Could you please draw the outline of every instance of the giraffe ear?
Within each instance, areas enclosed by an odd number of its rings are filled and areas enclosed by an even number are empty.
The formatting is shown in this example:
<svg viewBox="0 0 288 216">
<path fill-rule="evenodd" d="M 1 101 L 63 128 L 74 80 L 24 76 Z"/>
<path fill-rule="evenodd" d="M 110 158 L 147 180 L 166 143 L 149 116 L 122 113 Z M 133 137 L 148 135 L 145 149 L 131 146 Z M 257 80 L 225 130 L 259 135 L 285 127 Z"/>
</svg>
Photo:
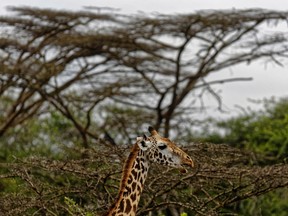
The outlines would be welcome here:
<svg viewBox="0 0 288 216">
<path fill-rule="evenodd" d="M 148 129 L 149 133 L 150 132 L 152 136 L 158 135 L 158 132 L 151 126 L 149 126 Z"/>
</svg>

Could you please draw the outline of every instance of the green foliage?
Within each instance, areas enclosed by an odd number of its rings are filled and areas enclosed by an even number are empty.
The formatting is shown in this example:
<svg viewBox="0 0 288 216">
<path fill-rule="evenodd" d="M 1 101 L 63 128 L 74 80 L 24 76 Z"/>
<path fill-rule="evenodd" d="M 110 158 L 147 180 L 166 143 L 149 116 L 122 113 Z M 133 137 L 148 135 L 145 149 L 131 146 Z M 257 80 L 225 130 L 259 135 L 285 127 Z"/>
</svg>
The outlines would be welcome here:
<svg viewBox="0 0 288 216">
<path fill-rule="evenodd" d="M 203 133 L 202 135 L 204 140 L 216 143 L 228 143 L 237 147 L 241 147 L 261 153 L 267 156 L 275 157 L 281 160 L 288 156 L 288 99 L 283 99 L 277 102 L 274 100 L 264 100 L 264 111 L 249 111 L 243 115 L 223 121 L 216 122 L 214 126 L 221 130 L 224 130 L 224 133 L 214 132 L 205 137 Z"/>
<path fill-rule="evenodd" d="M 12 178 L 8 179 L 0 179 L 0 192 L 11 193 L 15 193 L 19 192 L 20 186 L 21 188 L 20 184 L 21 184 L 19 180 L 20 179 Z"/>
<path fill-rule="evenodd" d="M 216 143 L 227 143 L 237 147 L 243 148 L 247 150 L 251 150 L 265 155 L 266 160 L 261 163 L 268 164 L 276 161 L 285 162 L 288 155 L 288 99 L 282 99 L 278 101 L 272 99 L 263 101 L 264 106 L 264 110 L 260 111 L 249 111 L 245 114 L 238 117 L 232 118 L 225 121 L 216 122 L 216 127 L 221 130 L 224 130 L 224 133 L 216 132 L 211 133 L 205 137 L 202 133 L 202 139 L 208 141 Z M 236 204 L 236 211 L 242 215 L 267 215 L 282 216 L 287 215 L 288 209 L 288 193 L 287 189 L 280 189 L 261 196 L 248 199 L 240 202 L 240 204 Z"/>
<path fill-rule="evenodd" d="M 66 154 L 62 150 L 67 150 L 67 146 L 75 145 L 77 142 L 77 137 L 73 131 L 71 123 L 65 118 L 61 115 L 55 111 L 51 111 L 50 116 L 43 116 L 32 118 L 28 121 L 23 124 L 23 125 L 11 128 L 0 138 L 0 160 L 5 161 L 12 161 L 16 158 L 24 158 L 28 156 L 45 156 L 49 155 L 50 158 L 57 158 L 62 157 Z"/>
<path fill-rule="evenodd" d="M 240 201 L 239 210 L 241 211 L 241 215 L 266 216 L 286 216 L 288 211 L 288 206 L 287 202 L 288 198 L 288 190 L 286 189 L 278 189 L 278 190 L 271 192 L 261 196 L 248 199 L 241 202 Z"/>
<path fill-rule="evenodd" d="M 92 213 L 86 212 L 85 214 L 85 211 L 80 207 L 79 206 L 74 200 L 68 197 L 64 197 L 64 201 L 67 206 L 68 206 L 68 210 L 69 214 L 73 216 L 75 215 L 88 216 L 92 216 Z"/>
</svg>

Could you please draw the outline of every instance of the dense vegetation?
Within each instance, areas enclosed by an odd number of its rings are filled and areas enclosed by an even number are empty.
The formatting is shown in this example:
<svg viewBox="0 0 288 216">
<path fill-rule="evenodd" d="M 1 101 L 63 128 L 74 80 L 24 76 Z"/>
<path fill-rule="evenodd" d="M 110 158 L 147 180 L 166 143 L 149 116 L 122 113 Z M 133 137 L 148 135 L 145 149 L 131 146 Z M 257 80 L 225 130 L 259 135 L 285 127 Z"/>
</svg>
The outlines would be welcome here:
<svg viewBox="0 0 288 216">
<path fill-rule="evenodd" d="M 279 100 L 272 99 L 262 101 L 263 107 L 265 109 L 255 111 L 250 109 L 245 110 L 242 115 L 223 121 L 209 120 L 211 121 L 206 122 L 210 127 L 219 129 L 207 134 L 207 130 L 202 130 L 206 132 L 193 138 L 208 142 L 219 143 L 228 143 L 235 147 L 244 149 L 258 153 L 264 157 L 256 162 L 262 166 L 278 163 L 282 163 L 287 164 L 288 156 L 288 102 L 287 97 Z M 242 215 L 286 215 L 288 210 L 288 193 L 287 189 L 279 189 L 262 196 L 256 197 L 243 201 L 237 205 L 238 210 Z"/>
<path fill-rule="evenodd" d="M 152 125 L 164 136 L 169 136 L 185 149 L 197 162 L 197 168 L 182 176 L 176 170 L 155 166 L 151 169 L 140 203 L 138 215 L 212 215 L 231 214 L 256 215 L 283 214 L 286 207 L 284 189 L 288 187 L 287 144 L 287 104 L 285 100 L 267 107 L 262 113 L 250 113 L 234 119 L 217 123 L 214 127 L 226 131 L 225 137 L 218 133 L 210 134 L 201 137 L 206 142 L 191 142 L 198 138 L 192 128 L 197 122 L 194 114 L 202 111 L 204 95 L 212 95 L 220 109 L 223 102 L 212 86 L 221 83 L 252 80 L 242 77 L 213 80 L 207 78 L 210 74 L 219 73 L 226 68 L 240 64 L 263 60 L 281 65 L 288 52 L 287 38 L 284 32 L 265 32 L 262 27 L 267 23 L 270 27 L 286 21 L 288 16 L 286 12 L 262 10 L 204 11 L 192 14 L 176 15 L 125 15 L 100 9 L 75 12 L 20 7 L 10 9 L 14 14 L 0 18 L 1 31 L 0 44 L 0 215 L 101 215 L 113 201 L 117 193 L 123 163 L 136 136 L 145 133 L 148 125 Z"/>
</svg>

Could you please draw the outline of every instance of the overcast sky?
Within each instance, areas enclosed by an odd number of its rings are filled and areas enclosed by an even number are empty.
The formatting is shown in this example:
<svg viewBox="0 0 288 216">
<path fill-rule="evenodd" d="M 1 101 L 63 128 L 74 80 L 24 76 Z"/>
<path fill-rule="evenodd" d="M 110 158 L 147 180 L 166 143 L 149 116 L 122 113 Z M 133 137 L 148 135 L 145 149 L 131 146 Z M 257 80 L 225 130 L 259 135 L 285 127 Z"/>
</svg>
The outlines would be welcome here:
<svg viewBox="0 0 288 216">
<path fill-rule="evenodd" d="M 81 0 L 77 1 L 69 0 L 31 0 L 27 1 L 21 0 L 0 0 L 0 4 L 2 11 L 5 6 L 10 5 L 27 5 L 41 7 L 46 7 L 64 9 L 71 9 L 76 10 L 81 9 L 82 6 L 96 6 L 100 7 L 105 6 L 117 8 L 121 9 L 124 12 L 133 13 L 138 11 L 153 12 L 173 13 L 177 12 L 193 12 L 194 10 L 207 9 L 229 9 L 236 8 L 234 9 L 245 8 L 265 8 L 270 9 L 283 10 L 288 9 L 288 1 L 284 0 L 216 0 L 159 0 Z"/>
<path fill-rule="evenodd" d="M 155 12 L 171 14 L 180 13 L 190 13 L 196 10 L 207 9 L 234 9 L 261 8 L 279 10 L 288 10 L 288 0 L 202 0 L 177 0 L 172 1 L 164 0 L 81 0 L 77 1 L 67 0 L 29 0 L 29 6 L 73 10 L 81 10 L 83 6 L 110 7 L 119 9 L 124 13 L 136 13 L 140 11 L 147 12 Z M 217 89 L 222 92 L 221 95 L 225 105 L 233 111 L 235 105 L 248 106 L 249 104 L 246 98 L 257 99 L 269 98 L 272 96 L 280 97 L 281 96 L 288 96 L 288 60 L 287 62 L 287 67 L 281 68 L 270 65 L 266 67 L 257 63 L 251 66 L 246 66 L 236 67 L 231 70 L 224 72 L 226 78 L 241 76 L 242 77 L 253 77 L 254 81 L 250 82 L 235 83 L 218 86 Z M 20 0 L 0 0 L 0 12 L 2 15 L 7 14 L 5 7 L 10 5 L 15 6 L 28 6 L 28 1 Z"/>
</svg>

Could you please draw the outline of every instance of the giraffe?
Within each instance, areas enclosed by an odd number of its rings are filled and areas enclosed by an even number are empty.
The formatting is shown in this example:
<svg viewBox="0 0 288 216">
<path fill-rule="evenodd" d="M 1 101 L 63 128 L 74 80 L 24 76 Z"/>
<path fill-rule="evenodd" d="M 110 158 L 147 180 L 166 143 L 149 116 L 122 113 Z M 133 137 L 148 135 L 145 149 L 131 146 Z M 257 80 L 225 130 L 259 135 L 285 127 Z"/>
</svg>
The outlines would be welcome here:
<svg viewBox="0 0 288 216">
<path fill-rule="evenodd" d="M 104 216 L 135 216 L 136 214 L 138 204 L 140 197 L 148 171 L 150 164 L 154 162 L 167 166 L 178 168 L 183 173 L 187 172 L 183 165 L 194 167 L 194 161 L 183 151 L 167 138 L 161 137 L 155 129 L 151 127 L 147 128 L 151 134 L 148 138 L 145 134 L 143 137 L 137 137 L 136 142 L 133 146 L 126 162 L 123 169 L 122 178 L 118 195 L 114 203 L 109 210 Z"/>
</svg>

